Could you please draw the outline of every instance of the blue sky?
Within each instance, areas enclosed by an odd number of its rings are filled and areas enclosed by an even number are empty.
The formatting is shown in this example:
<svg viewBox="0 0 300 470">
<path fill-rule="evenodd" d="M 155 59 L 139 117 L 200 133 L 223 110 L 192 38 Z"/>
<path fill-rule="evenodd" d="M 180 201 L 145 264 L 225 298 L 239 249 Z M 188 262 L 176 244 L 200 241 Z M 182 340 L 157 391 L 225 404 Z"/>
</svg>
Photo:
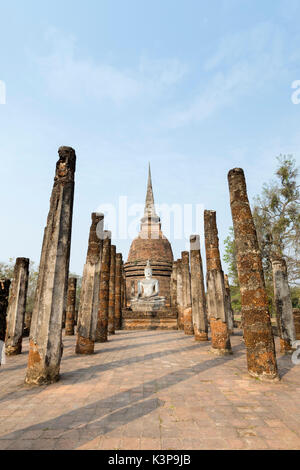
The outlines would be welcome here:
<svg viewBox="0 0 300 470">
<path fill-rule="evenodd" d="M 148 161 L 151 162 L 155 200 L 158 204 L 203 204 L 206 209 L 216 210 L 221 242 L 227 235 L 231 220 L 226 172 L 233 167 L 243 167 L 246 174 L 250 200 L 260 191 L 263 183 L 271 179 L 276 166 L 275 157 L 281 153 L 293 154 L 299 163 L 300 135 L 300 106 L 292 103 L 292 82 L 300 79 L 300 31 L 299 24 L 300 2 L 296 0 L 213 0 L 209 2 L 198 0 L 85 0 L 42 1 L 36 0 L 1 0 L 0 5 L 0 78 L 6 85 L 6 105 L 0 105 L 1 228 L 0 235 L 0 260 L 5 261 L 11 257 L 26 256 L 39 263 L 43 232 L 48 212 L 58 146 L 69 145 L 76 149 L 77 165 L 71 260 L 71 270 L 81 274 L 86 254 L 91 212 L 103 204 L 118 204 L 119 195 L 128 197 L 128 204 L 144 203 Z M 115 243 L 126 259 L 131 240 L 118 240 L 113 233 Z M 186 240 L 172 241 L 175 258 L 186 248 Z"/>
</svg>

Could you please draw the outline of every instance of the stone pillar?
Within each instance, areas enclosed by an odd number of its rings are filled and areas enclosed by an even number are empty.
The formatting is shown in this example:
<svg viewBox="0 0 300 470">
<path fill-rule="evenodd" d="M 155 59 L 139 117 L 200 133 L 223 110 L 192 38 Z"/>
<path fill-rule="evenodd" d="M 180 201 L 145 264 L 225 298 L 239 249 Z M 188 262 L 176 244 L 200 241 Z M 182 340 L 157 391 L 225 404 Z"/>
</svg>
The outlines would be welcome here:
<svg viewBox="0 0 300 470">
<path fill-rule="evenodd" d="M 11 281 L 8 279 L 2 279 L 4 280 L 0 280 L 0 366 L 2 362 L 1 360 L 4 355 L 3 359 L 5 359 L 4 352 L 3 354 L 3 349 L 5 345 L 6 327 L 6 319 L 8 303 L 9 293 Z"/>
<path fill-rule="evenodd" d="M 182 260 L 180 259 L 178 260 L 177 261 L 177 301 L 178 321 L 178 329 L 183 330 L 184 330 L 183 311 L 184 311 L 183 300 L 183 290 L 182 269 Z"/>
<path fill-rule="evenodd" d="M 248 371 L 251 376 L 255 377 L 273 379 L 278 377 L 275 348 L 264 278 L 261 253 L 259 248 L 256 231 L 247 194 L 246 183 L 244 173 L 242 169 L 236 168 L 229 172 L 228 176 L 232 216 L 234 228 L 236 249 L 236 258 L 241 294 L 241 299 L 244 327 L 244 337 L 247 350 Z"/>
<path fill-rule="evenodd" d="M 31 324 L 32 316 L 32 312 L 25 312 L 24 323 L 23 337 L 29 337 Z"/>
<path fill-rule="evenodd" d="M 212 351 L 220 355 L 228 354 L 232 353 L 229 333 L 227 323 L 227 310 L 226 295 L 224 279 L 224 274 L 222 270 L 219 248 L 219 242 L 215 211 L 204 211 L 204 222 L 205 238 L 206 254 L 207 276 L 207 310 L 210 323 L 212 340 Z"/>
<path fill-rule="evenodd" d="M 206 298 L 204 284 L 202 260 L 200 248 L 200 239 L 199 235 L 192 235 L 190 238 L 190 248 L 191 270 L 191 285 L 192 307 L 192 315 L 194 328 L 195 338 L 196 341 L 208 341 L 208 326 L 207 313 Z"/>
<path fill-rule="evenodd" d="M 122 295 L 122 254 L 117 252 L 116 257 L 116 267 L 115 288 L 115 330 L 120 330 L 122 325 L 121 324 L 122 299 L 121 297 Z"/>
<path fill-rule="evenodd" d="M 287 269 L 285 259 L 279 258 L 272 261 L 273 280 L 274 290 L 274 297 L 278 330 L 278 334 L 280 338 L 281 352 L 284 353 L 292 353 L 293 349 L 292 345 L 296 339 L 296 335 L 293 314 L 293 310 L 288 280 Z"/>
<path fill-rule="evenodd" d="M 5 345 L 6 353 L 7 356 L 12 356 L 21 354 L 22 350 L 22 342 L 27 295 L 29 271 L 29 259 L 25 258 L 17 258 L 14 269 L 14 276 L 10 291 L 7 313 L 7 325 Z"/>
<path fill-rule="evenodd" d="M 127 308 L 127 296 L 126 279 L 126 275 L 124 269 L 124 263 L 122 263 L 122 282 L 121 286 L 122 298 L 122 306 L 123 308 Z"/>
<path fill-rule="evenodd" d="M 115 288 L 116 266 L 116 246 L 112 244 L 111 249 L 111 258 L 110 267 L 109 290 L 109 295 L 108 318 L 108 333 L 112 335 L 116 334 L 115 333 Z"/>
<path fill-rule="evenodd" d="M 67 305 L 66 316 L 65 331 L 65 335 L 68 336 L 74 336 L 75 332 L 74 329 L 75 321 L 76 299 L 77 278 L 71 277 L 73 278 L 69 278 L 68 282 Z"/>
<path fill-rule="evenodd" d="M 295 330 L 296 340 L 300 340 L 300 309 L 293 309 L 293 315 Z"/>
<path fill-rule="evenodd" d="M 231 293 L 230 288 L 228 275 L 224 275 L 225 287 L 226 296 L 227 308 L 226 310 L 227 314 L 227 320 L 228 330 L 230 335 L 234 335 L 234 316 L 232 306 L 231 297 Z"/>
<path fill-rule="evenodd" d="M 76 354 L 83 354 L 88 355 L 94 353 L 94 346 L 96 335 L 97 320 L 98 316 L 100 280 L 100 275 L 103 239 L 103 231 L 104 215 L 100 213 L 92 213 L 92 223 L 90 229 L 86 261 L 83 272 L 78 318 L 77 333 Z"/>
<path fill-rule="evenodd" d="M 98 315 L 96 333 L 96 342 L 101 342 L 99 343 L 107 342 L 108 330 L 108 318 L 109 296 L 109 285 L 110 271 L 111 249 L 111 231 L 104 231 L 103 250 L 102 255 L 100 277 L 99 305 L 98 310 Z"/>
<path fill-rule="evenodd" d="M 170 287 L 171 305 L 172 307 L 176 307 L 177 305 L 177 261 L 174 261 L 173 264 L 172 272 L 170 280 Z"/>
<path fill-rule="evenodd" d="M 69 147 L 60 147 L 59 152 L 59 159 L 56 166 L 56 173 L 50 203 L 50 208 L 44 235 L 36 293 L 30 335 L 30 344 L 27 373 L 25 381 L 29 384 L 50 384 L 59 380 L 59 372 L 63 348 L 62 341 L 62 321 L 65 297 L 68 285 L 68 277 L 71 239 L 74 189 L 74 178 L 76 159 L 75 151 Z"/>
<path fill-rule="evenodd" d="M 182 252 L 182 273 L 183 295 L 183 300 L 184 308 L 183 315 L 184 327 L 184 331 L 186 335 L 194 335 L 193 321 L 192 316 L 191 291 L 191 284 L 189 264 L 189 252 L 185 251 L 186 252 Z"/>
</svg>

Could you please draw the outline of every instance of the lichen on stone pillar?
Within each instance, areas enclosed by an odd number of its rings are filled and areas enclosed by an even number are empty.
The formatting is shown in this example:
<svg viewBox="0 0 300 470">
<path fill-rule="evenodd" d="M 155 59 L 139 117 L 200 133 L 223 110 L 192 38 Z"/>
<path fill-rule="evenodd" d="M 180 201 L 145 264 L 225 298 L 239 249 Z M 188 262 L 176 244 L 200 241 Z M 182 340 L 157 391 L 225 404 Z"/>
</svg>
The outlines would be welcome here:
<svg viewBox="0 0 300 470">
<path fill-rule="evenodd" d="M 120 330 L 122 326 L 121 315 L 122 317 L 122 267 L 123 263 L 122 258 L 122 254 L 117 252 L 116 257 L 116 266 L 115 289 L 115 315 L 114 313 L 115 319 L 115 330 Z"/>
<path fill-rule="evenodd" d="M 75 332 L 75 324 L 76 302 L 76 294 L 77 282 L 77 278 L 73 277 L 71 277 L 68 281 L 67 305 L 66 314 L 65 331 L 65 335 L 68 336 L 74 336 Z"/>
<path fill-rule="evenodd" d="M 205 237 L 206 257 L 207 279 L 207 309 L 211 330 L 212 352 L 220 355 L 231 354 L 232 352 L 227 323 L 227 309 L 225 285 L 220 256 L 218 232 L 216 220 L 216 212 L 206 210 L 204 213 L 204 225 Z"/>
<path fill-rule="evenodd" d="M 262 258 L 258 243 L 257 234 L 252 215 L 248 198 L 245 178 L 243 170 L 238 167 L 230 171 L 228 175 L 231 209 L 234 228 L 236 251 L 236 259 L 241 295 L 241 299 L 244 329 L 244 336 L 247 353 L 248 372 L 251 376 L 263 379 L 277 379 L 278 375 L 274 341 L 268 305 L 268 300 L 265 285 L 262 262 Z"/>
<path fill-rule="evenodd" d="M 78 315 L 76 353 L 88 355 L 94 353 L 94 347 L 96 336 L 96 331 L 98 315 L 99 303 L 100 275 L 102 253 L 103 241 L 103 233 L 104 215 L 101 213 L 92 213 L 91 217 L 92 221 L 90 229 L 87 254 L 86 261 L 83 272 L 81 291 Z"/>
<path fill-rule="evenodd" d="M 275 304 L 278 333 L 280 340 L 281 352 L 285 354 L 293 353 L 293 344 L 296 340 L 296 334 L 293 315 L 293 310 L 289 285 L 288 280 L 287 268 L 285 260 L 281 257 L 277 257 L 272 260 L 273 281 L 274 289 L 274 300 Z"/>
<path fill-rule="evenodd" d="M 17 258 L 14 269 L 14 275 L 11 287 L 7 312 L 7 325 L 5 345 L 7 357 L 21 354 L 22 350 L 22 341 L 24 325 L 24 320 L 26 308 L 27 295 L 29 272 L 29 259 L 25 258 Z"/>
<path fill-rule="evenodd" d="M 76 160 L 75 151 L 69 147 L 60 147 L 53 188 L 50 201 L 50 208 L 44 235 L 36 292 L 31 325 L 28 364 L 25 381 L 29 384 L 49 384 L 59 380 L 60 364 L 63 350 L 62 339 L 62 324 L 65 295 L 66 297 L 69 267 L 74 191 L 74 179 Z"/>
<path fill-rule="evenodd" d="M 228 275 L 224 274 L 225 288 L 226 294 L 227 310 L 226 308 L 227 316 L 227 320 L 228 330 L 230 335 L 234 335 L 234 315 L 232 307 L 231 294 L 230 286 L 229 281 Z"/>
<path fill-rule="evenodd" d="M 208 341 L 208 330 L 207 309 L 204 282 L 202 260 L 200 248 L 200 239 L 199 235 L 191 235 L 190 240 L 191 287 L 192 314 L 195 338 L 196 341 Z"/>
<path fill-rule="evenodd" d="M 109 295 L 108 318 L 108 332 L 111 336 L 115 334 L 115 289 L 116 267 L 116 247 L 115 245 L 111 245 L 111 257 L 110 268 L 109 291 Z"/>
<path fill-rule="evenodd" d="M 182 275 L 183 297 L 183 313 L 184 333 L 187 335 L 194 335 L 194 331 L 192 315 L 191 289 L 191 282 L 189 264 L 189 252 L 185 251 L 186 252 L 182 252 L 182 264 L 181 262 L 182 270 Z"/>
<path fill-rule="evenodd" d="M 108 338 L 108 318 L 109 296 L 110 263 L 111 259 L 111 231 L 104 231 L 103 242 L 103 247 L 101 264 L 100 279 L 99 303 L 98 312 L 97 326 L 96 331 L 96 342 L 107 342 Z"/>
</svg>

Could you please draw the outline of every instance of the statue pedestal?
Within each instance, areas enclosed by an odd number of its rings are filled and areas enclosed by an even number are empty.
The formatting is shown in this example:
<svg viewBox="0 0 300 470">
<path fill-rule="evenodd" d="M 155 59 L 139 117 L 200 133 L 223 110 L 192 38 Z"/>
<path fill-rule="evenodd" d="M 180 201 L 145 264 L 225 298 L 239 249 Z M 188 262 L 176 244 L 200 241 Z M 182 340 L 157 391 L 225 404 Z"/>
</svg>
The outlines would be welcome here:
<svg viewBox="0 0 300 470">
<path fill-rule="evenodd" d="M 122 329 L 127 330 L 176 330 L 178 329 L 177 322 L 177 309 L 173 307 L 163 307 L 157 310 L 135 310 L 128 308 L 122 310 Z M 154 306 L 150 306 L 151 308 Z"/>
<path fill-rule="evenodd" d="M 131 302 L 131 308 L 133 312 L 155 312 L 165 307 L 165 298 L 163 297 L 154 297 L 156 298 L 144 299 L 132 299 Z"/>
</svg>

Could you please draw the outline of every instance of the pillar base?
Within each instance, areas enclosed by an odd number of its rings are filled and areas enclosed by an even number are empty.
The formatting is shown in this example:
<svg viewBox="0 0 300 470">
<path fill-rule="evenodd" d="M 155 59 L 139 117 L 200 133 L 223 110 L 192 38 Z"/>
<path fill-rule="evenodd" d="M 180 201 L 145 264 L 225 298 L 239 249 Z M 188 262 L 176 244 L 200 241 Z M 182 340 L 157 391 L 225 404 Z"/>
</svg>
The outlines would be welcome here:
<svg viewBox="0 0 300 470">
<path fill-rule="evenodd" d="M 36 345 L 31 339 L 30 341 L 30 345 L 28 361 L 28 366 L 25 381 L 26 384 L 33 385 L 48 385 L 59 381 L 60 377 L 59 371 L 60 367 L 60 364 L 53 366 L 46 366 L 39 352 L 37 343 Z"/>
<path fill-rule="evenodd" d="M 195 341 L 200 342 L 207 342 L 208 340 L 208 333 L 199 331 L 194 325 Z"/>
<path fill-rule="evenodd" d="M 95 341 L 95 343 L 104 343 L 108 342 L 108 339 L 106 338 L 97 338 Z"/>
<path fill-rule="evenodd" d="M 281 338 L 280 339 L 280 352 L 283 354 L 293 354 L 293 353 L 295 350 L 296 349 L 292 347 L 289 342 Z"/>
<path fill-rule="evenodd" d="M 276 383 L 280 382 L 281 378 L 277 375 L 271 374 L 270 375 L 264 374 L 258 374 L 252 371 L 248 371 L 250 377 L 263 382 L 271 382 Z"/>
<path fill-rule="evenodd" d="M 218 356 L 221 356 L 232 355 L 233 353 L 231 349 L 219 349 L 211 347 L 210 352 Z"/>
<path fill-rule="evenodd" d="M 220 319 L 211 318 L 210 321 L 212 341 L 212 351 L 217 353 L 218 350 L 221 355 L 232 354 L 230 338 L 228 331 L 227 324 Z"/>
<path fill-rule="evenodd" d="M 184 333 L 187 335 L 193 336 L 194 334 L 194 330 L 192 316 L 192 309 L 191 307 L 184 309 Z"/>
<path fill-rule="evenodd" d="M 6 356 L 13 356 L 20 355 L 22 352 L 22 344 L 20 344 L 16 346 L 5 346 L 5 352 Z"/>
<path fill-rule="evenodd" d="M 75 352 L 77 354 L 86 355 L 90 355 L 94 354 L 94 341 L 91 340 L 87 338 L 85 338 L 81 336 L 77 336 L 77 340 Z"/>
</svg>

